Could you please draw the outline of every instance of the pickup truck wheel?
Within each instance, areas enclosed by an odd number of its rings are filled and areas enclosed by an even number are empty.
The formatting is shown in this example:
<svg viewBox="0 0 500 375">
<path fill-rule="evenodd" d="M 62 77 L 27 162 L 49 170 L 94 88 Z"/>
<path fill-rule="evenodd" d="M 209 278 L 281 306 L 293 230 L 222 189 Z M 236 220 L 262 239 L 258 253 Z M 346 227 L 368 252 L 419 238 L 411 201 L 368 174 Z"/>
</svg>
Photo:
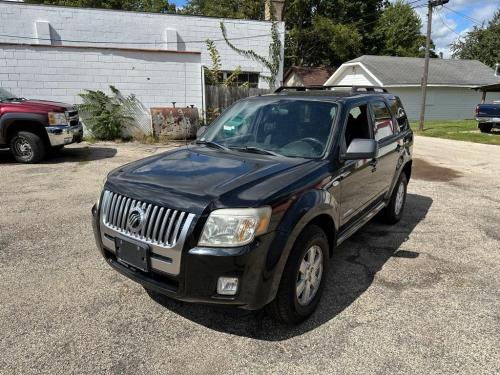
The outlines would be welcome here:
<svg viewBox="0 0 500 375">
<path fill-rule="evenodd" d="M 328 269 L 329 247 L 327 238 L 323 230 L 319 227 L 315 225 L 307 226 L 297 239 L 287 261 L 276 297 L 267 307 L 268 313 L 274 318 L 287 324 L 298 324 L 310 316 L 316 309 L 321 297 Z"/>
<path fill-rule="evenodd" d="M 398 181 L 393 191 L 392 195 L 388 204 L 382 212 L 382 217 L 384 222 L 388 224 L 395 224 L 401 219 L 405 204 L 406 200 L 407 190 L 407 178 L 405 173 L 401 173 Z"/>
<path fill-rule="evenodd" d="M 482 133 L 491 133 L 492 127 L 493 129 L 493 124 L 491 123 L 482 123 L 478 125 L 479 128 Z"/>
<path fill-rule="evenodd" d="M 46 147 L 41 137 L 33 133 L 25 131 L 19 131 L 11 138 L 10 143 L 10 148 L 17 162 L 24 163 L 37 163 L 42 160 L 45 156 L 46 152 Z"/>
</svg>

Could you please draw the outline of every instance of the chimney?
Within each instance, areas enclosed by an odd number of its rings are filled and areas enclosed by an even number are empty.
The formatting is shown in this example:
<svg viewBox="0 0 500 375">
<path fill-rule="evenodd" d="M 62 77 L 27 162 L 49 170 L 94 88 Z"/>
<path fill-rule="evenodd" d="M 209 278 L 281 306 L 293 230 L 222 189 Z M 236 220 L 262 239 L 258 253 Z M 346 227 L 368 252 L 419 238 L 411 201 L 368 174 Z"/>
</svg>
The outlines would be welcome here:
<svg viewBox="0 0 500 375">
<path fill-rule="evenodd" d="M 496 63 L 495 66 L 495 76 L 500 77 L 500 63 Z"/>
<path fill-rule="evenodd" d="M 272 15 L 273 13 L 274 15 L 274 19 L 277 21 L 282 21 L 283 19 L 283 11 L 285 0 L 267 0 L 265 4 L 265 20 L 269 21 L 272 20 Z M 272 13 L 269 6 L 271 4 L 273 9 Z"/>
</svg>

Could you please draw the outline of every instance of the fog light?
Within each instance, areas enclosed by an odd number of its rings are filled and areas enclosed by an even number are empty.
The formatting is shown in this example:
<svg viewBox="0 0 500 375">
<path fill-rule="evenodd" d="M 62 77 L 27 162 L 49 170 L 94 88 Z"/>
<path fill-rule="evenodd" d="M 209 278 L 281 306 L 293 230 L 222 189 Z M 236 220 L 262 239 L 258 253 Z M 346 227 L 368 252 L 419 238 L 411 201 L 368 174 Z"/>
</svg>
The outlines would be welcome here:
<svg viewBox="0 0 500 375">
<path fill-rule="evenodd" d="M 217 287 L 217 293 L 221 295 L 235 295 L 237 291 L 238 287 L 238 278 L 232 277 L 219 277 Z"/>
</svg>

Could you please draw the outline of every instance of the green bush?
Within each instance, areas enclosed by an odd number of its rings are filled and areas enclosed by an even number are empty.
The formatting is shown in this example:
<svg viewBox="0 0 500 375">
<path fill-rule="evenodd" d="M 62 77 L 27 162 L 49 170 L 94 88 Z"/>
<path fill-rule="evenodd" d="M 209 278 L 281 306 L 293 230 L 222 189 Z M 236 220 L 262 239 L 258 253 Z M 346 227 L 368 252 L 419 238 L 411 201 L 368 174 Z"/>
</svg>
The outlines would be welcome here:
<svg viewBox="0 0 500 375">
<path fill-rule="evenodd" d="M 134 118 L 130 115 L 130 108 L 136 106 L 136 98 L 132 95 L 125 97 L 114 86 L 110 85 L 110 89 L 112 93 L 110 96 L 101 91 L 86 90 L 78 95 L 83 99 L 83 103 L 77 106 L 85 125 L 95 139 L 102 140 L 114 140 L 122 137 L 122 129 L 126 126 L 134 122 Z"/>
</svg>

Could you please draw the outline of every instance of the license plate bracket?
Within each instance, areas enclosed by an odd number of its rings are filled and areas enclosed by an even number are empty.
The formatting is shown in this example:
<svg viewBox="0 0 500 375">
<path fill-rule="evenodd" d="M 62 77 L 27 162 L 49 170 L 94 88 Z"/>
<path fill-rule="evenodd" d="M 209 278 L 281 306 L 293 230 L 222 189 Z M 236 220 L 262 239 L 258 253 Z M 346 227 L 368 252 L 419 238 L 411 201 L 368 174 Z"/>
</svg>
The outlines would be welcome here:
<svg viewBox="0 0 500 375">
<path fill-rule="evenodd" d="M 115 245 L 117 260 L 128 265 L 138 269 L 144 272 L 149 272 L 150 264 L 149 246 L 146 245 L 139 242 L 121 238 L 116 236 L 115 241 Z"/>
</svg>

